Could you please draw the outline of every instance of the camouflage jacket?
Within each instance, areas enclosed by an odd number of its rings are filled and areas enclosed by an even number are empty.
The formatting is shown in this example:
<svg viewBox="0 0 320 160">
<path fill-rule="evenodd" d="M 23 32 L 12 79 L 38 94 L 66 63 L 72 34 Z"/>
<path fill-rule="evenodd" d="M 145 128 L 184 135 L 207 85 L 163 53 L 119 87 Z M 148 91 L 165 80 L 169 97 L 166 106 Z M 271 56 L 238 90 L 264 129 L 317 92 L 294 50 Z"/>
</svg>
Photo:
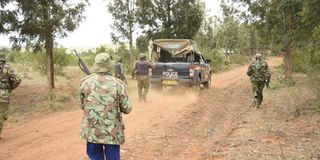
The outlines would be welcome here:
<svg viewBox="0 0 320 160">
<path fill-rule="evenodd" d="M 124 134 L 124 126 L 122 118 L 122 113 L 128 114 L 131 110 L 132 106 L 129 98 L 125 90 L 125 84 L 120 80 L 110 75 L 106 74 L 101 74 L 95 73 L 82 79 L 80 83 L 80 94 L 81 106 L 84 111 L 84 115 L 81 126 L 81 130 L 80 135 L 89 142 L 103 144 L 111 144 L 118 145 L 124 143 L 125 139 Z"/>
<path fill-rule="evenodd" d="M 0 102 L 10 102 L 11 91 L 16 88 L 18 87 L 21 82 L 21 78 L 12 67 L 8 64 L 0 62 Z"/>
<path fill-rule="evenodd" d="M 269 81 L 271 76 L 270 70 L 269 70 L 267 62 L 263 60 L 256 60 L 252 62 L 248 68 L 247 73 L 247 74 L 250 78 L 251 81 Z"/>
</svg>

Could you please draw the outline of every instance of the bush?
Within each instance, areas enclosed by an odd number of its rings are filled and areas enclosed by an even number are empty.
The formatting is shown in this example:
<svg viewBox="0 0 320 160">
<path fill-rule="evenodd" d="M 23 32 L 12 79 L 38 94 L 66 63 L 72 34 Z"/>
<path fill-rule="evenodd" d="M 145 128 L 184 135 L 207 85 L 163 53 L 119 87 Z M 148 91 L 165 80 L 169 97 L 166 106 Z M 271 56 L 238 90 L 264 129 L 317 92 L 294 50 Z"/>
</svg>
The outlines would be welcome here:
<svg viewBox="0 0 320 160">
<path fill-rule="evenodd" d="M 211 57 L 212 59 L 211 68 L 212 72 L 217 72 L 226 70 L 229 66 L 226 62 L 225 64 L 224 57 L 216 54 Z"/>
<path fill-rule="evenodd" d="M 37 53 L 25 52 L 11 52 L 8 56 L 8 61 L 13 62 L 23 66 L 30 66 L 34 69 L 40 72 L 40 74 L 46 74 L 46 55 L 44 51 L 42 51 Z M 53 52 L 53 57 L 55 69 L 55 74 L 60 75 L 64 75 L 63 72 L 63 68 L 68 65 L 74 65 L 77 63 L 77 59 L 74 55 L 70 54 L 66 54 L 66 49 L 64 48 L 55 48 Z"/>
<path fill-rule="evenodd" d="M 121 45 L 114 49 L 106 49 L 106 51 L 112 58 L 113 62 L 116 62 L 122 59 L 123 67 L 124 70 L 127 74 L 131 72 L 133 65 L 139 54 L 139 51 L 136 49 L 133 50 L 133 60 L 130 60 L 129 54 L 128 54 L 130 51 L 126 45 Z M 91 52 L 93 53 L 88 53 L 82 56 L 83 61 L 90 67 L 93 66 L 94 62 L 94 59 L 97 54 L 101 52 Z"/>
<path fill-rule="evenodd" d="M 316 48 L 312 48 L 312 49 L 304 51 L 300 50 L 296 50 L 296 51 L 293 56 L 293 70 L 296 72 L 304 73 L 308 76 L 310 80 L 310 84 L 315 94 L 317 95 L 318 99 L 320 99 L 320 63 L 319 65 L 320 59 L 320 50 Z M 316 103 L 319 104 L 320 104 L 320 100 Z"/>
<path fill-rule="evenodd" d="M 311 70 L 310 59 L 310 54 L 297 50 L 296 51 L 293 55 L 293 70 L 294 72 L 307 73 Z"/>
<path fill-rule="evenodd" d="M 234 54 L 232 55 L 231 55 L 230 59 L 230 63 L 233 64 L 239 64 L 243 65 L 248 63 L 249 61 L 250 63 L 250 57 L 245 55 L 239 54 Z"/>
</svg>

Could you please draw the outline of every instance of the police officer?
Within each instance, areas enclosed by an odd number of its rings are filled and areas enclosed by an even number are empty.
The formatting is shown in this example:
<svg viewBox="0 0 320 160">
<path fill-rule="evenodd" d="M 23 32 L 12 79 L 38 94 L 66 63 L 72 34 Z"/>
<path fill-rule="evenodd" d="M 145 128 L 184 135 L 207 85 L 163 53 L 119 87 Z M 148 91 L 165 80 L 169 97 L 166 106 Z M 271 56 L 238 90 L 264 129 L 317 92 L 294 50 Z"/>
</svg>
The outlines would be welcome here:
<svg viewBox="0 0 320 160">
<path fill-rule="evenodd" d="M 263 92 L 264 86 L 269 84 L 271 76 L 270 69 L 269 71 L 268 65 L 266 61 L 262 59 L 262 55 L 258 53 L 258 54 L 255 55 L 255 60 L 251 63 L 249 67 L 248 66 L 247 74 L 250 78 L 252 86 L 253 96 L 254 98 L 252 106 L 258 108 L 261 104 L 263 100 Z"/>
<path fill-rule="evenodd" d="M 152 68 L 153 68 L 153 64 L 147 61 L 146 60 L 146 54 L 141 54 L 138 61 L 135 64 L 132 73 L 134 73 L 136 77 L 138 88 L 139 102 L 144 101 L 146 101 L 146 96 L 149 90 L 150 86 L 149 73 L 149 69 Z"/>
<path fill-rule="evenodd" d="M 115 77 L 119 78 L 121 80 L 127 84 L 127 83 L 124 72 L 122 68 L 122 59 L 120 59 L 115 65 Z"/>
<path fill-rule="evenodd" d="M 107 160 L 120 160 L 120 144 L 125 143 L 124 130 L 124 126 L 122 117 L 122 113 L 127 114 L 131 111 L 132 107 L 131 102 L 126 92 L 125 84 L 117 78 L 112 76 L 111 70 L 113 66 L 109 54 L 105 53 L 96 54 L 94 65 L 94 73 L 82 79 L 80 83 L 80 87 L 79 91 L 80 93 L 81 107 L 84 112 L 84 114 L 82 122 L 80 135 L 87 141 L 87 154 L 91 160 L 103 160 L 105 156 Z"/>
<path fill-rule="evenodd" d="M 4 54 L 0 54 L 0 140 L 1 138 L 1 133 L 3 128 L 3 124 L 7 119 L 7 117 L 9 109 L 10 98 L 12 90 L 13 90 L 18 87 L 21 82 L 21 78 L 10 65 L 6 63 L 6 58 Z"/>
</svg>

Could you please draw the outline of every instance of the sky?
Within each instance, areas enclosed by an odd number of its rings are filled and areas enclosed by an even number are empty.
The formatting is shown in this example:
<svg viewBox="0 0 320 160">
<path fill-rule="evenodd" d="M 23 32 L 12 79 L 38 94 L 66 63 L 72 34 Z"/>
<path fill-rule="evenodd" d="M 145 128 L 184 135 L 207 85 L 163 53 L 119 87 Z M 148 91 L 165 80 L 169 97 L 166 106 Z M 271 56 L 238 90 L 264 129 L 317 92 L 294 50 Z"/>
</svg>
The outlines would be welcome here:
<svg viewBox="0 0 320 160">
<path fill-rule="evenodd" d="M 90 6 L 87 7 L 85 13 L 86 19 L 82 21 L 77 29 L 73 32 L 69 34 L 67 38 L 61 39 L 57 39 L 56 42 L 60 45 L 69 48 L 92 48 L 107 44 L 112 44 L 110 34 L 112 30 L 110 26 L 112 23 L 112 19 L 111 15 L 107 12 L 106 5 L 106 1 L 102 0 L 95 0 L 90 2 Z M 219 15 L 220 9 L 220 0 L 204 0 L 206 4 L 206 8 L 209 12 L 208 15 Z M 9 36 L 0 35 L 0 46 L 10 46 Z M 139 34 L 137 31 L 135 35 Z"/>
</svg>

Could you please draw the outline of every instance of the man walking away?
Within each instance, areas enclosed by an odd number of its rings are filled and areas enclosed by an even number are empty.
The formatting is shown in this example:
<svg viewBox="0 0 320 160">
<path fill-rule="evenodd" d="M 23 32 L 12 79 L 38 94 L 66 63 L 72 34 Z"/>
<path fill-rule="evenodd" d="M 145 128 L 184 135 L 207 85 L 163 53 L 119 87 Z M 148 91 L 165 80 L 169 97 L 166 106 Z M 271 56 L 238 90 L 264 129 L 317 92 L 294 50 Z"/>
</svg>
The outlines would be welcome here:
<svg viewBox="0 0 320 160">
<path fill-rule="evenodd" d="M 141 54 L 138 61 L 135 63 L 134 68 L 132 72 L 135 74 L 137 82 L 138 88 L 139 102 L 144 101 L 146 101 L 146 96 L 149 91 L 150 86 L 149 69 L 152 68 L 153 68 L 153 64 L 147 61 L 146 60 L 146 56 L 145 54 Z"/>
<path fill-rule="evenodd" d="M 122 68 L 122 59 L 120 59 L 115 65 L 115 77 L 120 78 L 118 79 L 122 80 L 126 85 L 127 83 L 124 72 Z"/>
<path fill-rule="evenodd" d="M 258 108 L 259 108 L 263 100 L 263 92 L 264 86 L 270 82 L 271 74 L 266 61 L 262 59 L 261 53 L 260 55 L 259 53 L 255 55 L 255 60 L 251 63 L 249 67 L 248 66 L 247 74 L 250 78 L 252 86 L 253 96 L 253 102 L 252 106 Z"/>
<path fill-rule="evenodd" d="M 1 133 L 3 128 L 3 124 L 7 119 L 8 112 L 9 110 L 10 98 L 12 90 L 13 90 L 18 87 L 21 82 L 21 78 L 10 65 L 6 63 L 6 58 L 4 54 L 0 54 L 0 140 L 1 138 Z"/>
<path fill-rule="evenodd" d="M 117 78 L 113 77 L 111 71 L 113 66 L 109 54 L 105 53 L 100 53 L 95 57 L 94 68 L 94 73 L 83 78 L 80 83 L 80 87 L 79 91 L 80 93 L 81 107 L 84 112 L 80 133 L 81 137 L 87 141 L 87 153 L 91 160 L 120 160 L 120 144 L 125 143 L 124 126 L 122 117 L 122 113 L 129 114 L 132 108 L 130 100 L 126 92 L 125 84 Z"/>
</svg>

